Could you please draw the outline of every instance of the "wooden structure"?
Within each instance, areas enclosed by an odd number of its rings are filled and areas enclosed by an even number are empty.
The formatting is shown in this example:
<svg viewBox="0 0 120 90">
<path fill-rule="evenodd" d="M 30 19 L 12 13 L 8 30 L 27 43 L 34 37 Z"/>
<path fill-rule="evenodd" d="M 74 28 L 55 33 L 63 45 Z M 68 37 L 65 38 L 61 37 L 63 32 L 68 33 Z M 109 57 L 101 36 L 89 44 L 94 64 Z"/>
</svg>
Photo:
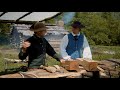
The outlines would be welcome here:
<svg viewBox="0 0 120 90">
<path fill-rule="evenodd" d="M 47 68 L 43 69 L 44 68 L 39 69 L 35 69 L 29 70 L 25 72 L 20 72 L 13 74 L 1 75 L 0 78 L 120 78 L 120 64 L 118 60 L 108 60 L 96 61 L 98 62 L 91 60 L 88 61 L 88 60 L 81 58 L 76 59 L 78 60 L 70 61 L 65 61 L 68 63 L 65 63 L 60 66 L 59 70 L 56 70 L 52 68 L 48 68 L 50 67 L 48 66 Z M 78 65 L 79 63 L 79 67 L 78 69 Z M 51 69 L 53 70 L 51 71 L 50 69 Z M 66 65 L 68 66 L 63 66 Z"/>
<path fill-rule="evenodd" d="M 32 24 L 36 22 L 37 21 L 46 21 L 50 19 L 54 18 L 63 13 L 61 12 L 0 12 L 0 23 L 8 23 L 23 24 Z"/>
<path fill-rule="evenodd" d="M 70 78 L 75 77 L 73 78 L 77 77 L 75 78 L 81 78 L 82 77 L 82 73 L 87 72 L 85 70 L 77 72 L 70 72 L 64 69 L 63 68 L 63 72 L 57 72 L 51 73 L 43 69 L 35 69 L 37 70 L 32 70 L 25 72 L 21 72 L 13 74 L 4 75 L 0 76 L 0 78 L 62 78 L 63 77 Z"/>
<path fill-rule="evenodd" d="M 10 43 L 13 47 L 14 45 L 14 48 L 19 48 L 17 49 L 21 48 L 22 44 L 24 41 L 25 40 L 30 37 L 33 36 L 34 32 L 29 30 L 29 27 L 32 25 L 26 25 L 14 24 L 12 27 L 10 35 Z M 61 40 L 64 36 L 64 35 L 68 34 L 68 31 L 63 28 L 65 27 L 61 27 L 56 25 L 50 26 L 52 25 L 48 25 L 46 26 L 50 29 L 47 29 L 47 34 L 45 36 L 46 40 L 48 40 L 48 41 L 52 46 L 55 50 L 57 53 L 59 51 L 59 47 L 60 47 Z"/>
</svg>

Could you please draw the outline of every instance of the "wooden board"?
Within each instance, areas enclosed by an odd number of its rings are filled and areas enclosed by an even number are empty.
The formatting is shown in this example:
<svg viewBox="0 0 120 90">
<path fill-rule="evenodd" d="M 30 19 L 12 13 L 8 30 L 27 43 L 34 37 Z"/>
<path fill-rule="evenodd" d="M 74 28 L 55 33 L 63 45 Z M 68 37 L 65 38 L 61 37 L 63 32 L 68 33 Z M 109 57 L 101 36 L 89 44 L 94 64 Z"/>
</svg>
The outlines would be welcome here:
<svg viewBox="0 0 120 90">
<path fill-rule="evenodd" d="M 5 58 L 3 59 L 7 62 L 14 62 L 12 63 L 16 62 L 17 63 L 22 62 L 22 60 L 14 59 Z"/>
<path fill-rule="evenodd" d="M 71 60 L 73 61 L 66 61 L 62 63 L 61 62 L 61 66 L 65 68 L 67 70 L 78 70 L 79 69 L 79 65 L 77 61 L 75 60 Z"/>
<path fill-rule="evenodd" d="M 77 60 L 80 66 L 81 64 L 84 68 L 85 69 L 88 71 L 98 71 L 97 65 L 98 67 L 98 62 L 93 60 L 89 60 L 81 58 L 77 58 Z"/>
</svg>

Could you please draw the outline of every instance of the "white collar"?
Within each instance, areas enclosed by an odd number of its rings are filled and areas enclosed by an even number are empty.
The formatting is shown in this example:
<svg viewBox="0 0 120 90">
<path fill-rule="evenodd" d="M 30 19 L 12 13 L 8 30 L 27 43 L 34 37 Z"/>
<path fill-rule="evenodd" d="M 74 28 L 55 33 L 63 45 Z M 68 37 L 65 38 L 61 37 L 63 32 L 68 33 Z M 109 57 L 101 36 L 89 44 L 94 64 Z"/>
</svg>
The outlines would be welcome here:
<svg viewBox="0 0 120 90">
<path fill-rule="evenodd" d="M 75 36 L 76 36 L 76 34 L 75 35 L 72 31 L 72 35 Z M 81 33 L 77 34 L 78 37 L 80 34 Z"/>
</svg>

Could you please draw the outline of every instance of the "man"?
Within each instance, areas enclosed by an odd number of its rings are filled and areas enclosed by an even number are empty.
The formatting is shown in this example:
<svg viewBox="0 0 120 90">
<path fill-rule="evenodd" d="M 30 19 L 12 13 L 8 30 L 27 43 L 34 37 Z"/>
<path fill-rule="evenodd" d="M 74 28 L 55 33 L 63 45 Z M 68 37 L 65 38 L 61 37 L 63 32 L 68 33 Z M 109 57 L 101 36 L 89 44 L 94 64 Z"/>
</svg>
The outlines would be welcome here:
<svg viewBox="0 0 120 90">
<path fill-rule="evenodd" d="M 37 22 L 31 26 L 30 29 L 32 31 L 34 31 L 34 35 L 26 40 L 23 44 L 19 54 L 19 59 L 23 60 L 26 59 L 27 55 L 28 57 L 28 68 L 39 68 L 41 64 L 42 65 L 46 65 L 45 64 L 46 53 L 54 58 L 58 61 L 60 61 L 60 58 L 48 42 L 44 37 L 45 36 L 47 27 L 42 23 L 41 22 Z"/>
<path fill-rule="evenodd" d="M 72 32 L 67 35 L 64 36 L 61 42 L 60 47 L 60 53 L 63 59 L 65 60 L 69 60 L 79 58 L 85 58 L 92 59 L 91 51 L 87 40 L 84 34 L 82 32 L 81 34 L 81 29 L 85 27 L 85 26 L 80 23 L 79 21 L 75 21 L 71 26 L 72 26 Z"/>
</svg>

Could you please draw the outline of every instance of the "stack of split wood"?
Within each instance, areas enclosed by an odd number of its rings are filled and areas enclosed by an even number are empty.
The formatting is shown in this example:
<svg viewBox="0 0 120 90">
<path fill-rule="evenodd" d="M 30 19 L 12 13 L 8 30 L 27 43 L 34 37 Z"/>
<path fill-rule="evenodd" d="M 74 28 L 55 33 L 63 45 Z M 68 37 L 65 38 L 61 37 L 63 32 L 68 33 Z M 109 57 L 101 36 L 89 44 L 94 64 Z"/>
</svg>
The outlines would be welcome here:
<svg viewBox="0 0 120 90">
<path fill-rule="evenodd" d="M 83 75 L 88 77 L 92 77 L 96 74 L 98 74 L 99 77 L 104 77 L 102 78 L 107 77 L 108 77 L 105 72 L 104 69 L 103 70 L 100 66 L 99 68 L 98 61 L 90 60 L 88 59 L 78 58 L 75 60 L 66 61 L 62 63 L 61 62 L 61 66 L 65 68 L 66 70 L 71 71 L 78 71 L 83 70 L 87 71 L 83 73 Z"/>
<path fill-rule="evenodd" d="M 102 60 L 98 62 L 98 66 L 102 68 L 109 78 L 120 78 L 120 60 L 118 59 L 110 59 L 108 60 Z"/>
<path fill-rule="evenodd" d="M 62 72 L 61 67 L 57 65 L 49 66 L 45 66 L 41 65 L 40 68 L 45 70 L 51 73 L 60 72 Z"/>
<path fill-rule="evenodd" d="M 40 69 L 36 70 L 34 70 L 28 71 L 24 73 L 25 72 L 15 73 L 17 74 L 6 75 L 0 76 L 0 78 L 9 77 L 16 77 L 20 78 L 21 76 L 23 77 L 27 77 L 32 78 L 30 77 L 43 78 L 57 78 L 61 77 L 74 78 L 92 78 L 90 77 L 95 78 L 93 77 L 102 78 L 113 78 L 115 77 L 120 78 L 120 64 L 119 60 L 106 60 L 98 61 L 92 60 L 81 58 L 77 58 L 76 60 L 72 60 L 66 61 L 66 60 L 60 64 L 62 65 L 60 66 L 56 65 L 50 66 L 40 66 Z M 9 59 L 5 59 L 8 60 L 9 62 Z"/>
</svg>

